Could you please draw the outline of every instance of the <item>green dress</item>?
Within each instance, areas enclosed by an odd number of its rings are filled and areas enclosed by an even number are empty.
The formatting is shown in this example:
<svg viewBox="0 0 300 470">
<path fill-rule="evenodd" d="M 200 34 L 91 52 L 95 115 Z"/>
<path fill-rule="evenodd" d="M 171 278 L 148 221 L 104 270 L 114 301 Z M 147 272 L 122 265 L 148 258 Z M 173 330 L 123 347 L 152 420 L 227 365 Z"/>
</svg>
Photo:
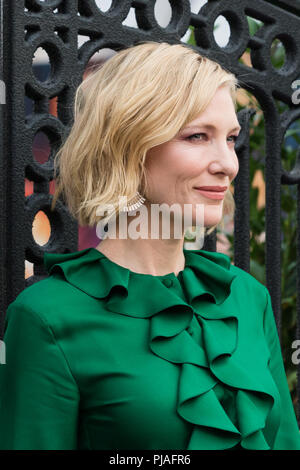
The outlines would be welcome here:
<svg viewBox="0 0 300 470">
<path fill-rule="evenodd" d="M 8 307 L 5 323 L 6 364 L 0 364 L 0 449 L 38 450 L 83 449 L 221 450 L 256 449 L 266 450 L 300 449 L 300 435 L 286 377 L 269 291 L 249 273 L 231 264 L 228 255 L 201 250 L 184 250 L 185 266 L 177 277 L 174 273 L 158 276 L 137 273 L 115 263 L 93 247 L 68 254 L 46 253 L 43 261 L 49 276 L 23 290 Z"/>
</svg>

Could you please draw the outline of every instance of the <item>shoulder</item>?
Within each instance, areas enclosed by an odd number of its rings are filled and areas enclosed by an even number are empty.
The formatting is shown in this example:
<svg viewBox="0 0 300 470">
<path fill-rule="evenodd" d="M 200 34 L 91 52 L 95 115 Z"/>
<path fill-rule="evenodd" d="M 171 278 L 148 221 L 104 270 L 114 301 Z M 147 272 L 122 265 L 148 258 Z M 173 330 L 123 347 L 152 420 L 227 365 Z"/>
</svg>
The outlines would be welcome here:
<svg viewBox="0 0 300 470">
<path fill-rule="evenodd" d="M 235 278 L 232 286 L 235 290 L 238 295 L 246 302 L 250 302 L 252 301 L 259 305 L 263 311 L 265 307 L 267 302 L 268 288 L 258 280 L 251 274 L 245 270 L 233 264 L 230 264 L 230 272 L 235 275 Z"/>
<path fill-rule="evenodd" d="M 38 281 L 27 287 L 19 293 L 13 302 L 9 304 L 5 317 L 7 322 L 13 315 L 32 314 L 37 320 L 41 320 L 46 324 L 50 325 L 74 317 L 85 310 L 90 304 L 96 301 L 84 292 L 67 282 L 60 273 L 55 273 L 42 280 Z"/>
<path fill-rule="evenodd" d="M 11 316 L 13 312 L 29 311 L 34 313 L 56 329 L 61 331 L 71 325 L 80 325 L 88 315 L 92 316 L 106 313 L 105 302 L 114 286 L 126 286 L 128 281 L 128 270 L 120 270 L 97 250 L 88 248 L 80 251 L 69 253 L 44 253 L 44 266 L 49 276 L 25 288 L 9 306 L 7 310 L 7 315 Z"/>
<path fill-rule="evenodd" d="M 243 288 L 265 295 L 264 292 L 267 288 L 251 274 L 245 270 L 233 264 L 229 255 L 221 252 L 214 252 L 202 250 L 194 251 L 192 252 L 201 255 L 201 257 L 213 262 L 217 266 L 223 268 L 223 274 L 225 278 L 227 272 L 233 279 L 233 285 L 238 286 L 240 289 Z M 217 275 L 221 275 L 221 271 L 218 270 Z"/>
<path fill-rule="evenodd" d="M 240 283 L 246 284 L 249 288 L 251 285 L 251 287 L 262 290 L 266 289 L 266 287 L 257 279 L 250 273 L 247 271 L 231 263 L 229 268 L 232 273 L 235 274 L 238 281 Z M 227 255 L 224 256 L 226 256 L 230 259 Z"/>
</svg>

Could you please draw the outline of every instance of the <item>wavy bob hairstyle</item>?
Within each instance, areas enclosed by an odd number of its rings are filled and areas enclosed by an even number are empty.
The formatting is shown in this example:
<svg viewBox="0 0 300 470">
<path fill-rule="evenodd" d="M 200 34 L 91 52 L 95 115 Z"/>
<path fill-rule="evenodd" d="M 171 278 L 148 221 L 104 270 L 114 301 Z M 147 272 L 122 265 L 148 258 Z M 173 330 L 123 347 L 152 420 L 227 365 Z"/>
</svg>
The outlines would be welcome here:
<svg viewBox="0 0 300 470">
<path fill-rule="evenodd" d="M 153 147 L 171 140 L 184 126 L 202 113 L 220 86 L 228 86 L 236 110 L 237 78 L 217 63 L 200 54 L 187 45 L 146 41 L 119 51 L 95 70 L 80 84 L 75 93 L 74 114 L 74 121 L 69 134 L 55 156 L 54 167 L 56 187 L 51 207 L 52 211 L 61 192 L 71 214 L 82 226 L 93 226 L 106 216 L 97 214 L 97 208 L 105 204 L 113 204 L 117 216 L 119 205 L 119 196 L 126 196 L 129 202 L 139 190 L 142 195 L 147 194 L 147 181 L 144 166 L 147 151 Z M 234 199 L 229 188 L 224 198 L 222 219 L 218 225 L 204 229 L 208 235 L 220 224 L 224 227 L 224 214 L 233 215 L 235 208 Z"/>
</svg>

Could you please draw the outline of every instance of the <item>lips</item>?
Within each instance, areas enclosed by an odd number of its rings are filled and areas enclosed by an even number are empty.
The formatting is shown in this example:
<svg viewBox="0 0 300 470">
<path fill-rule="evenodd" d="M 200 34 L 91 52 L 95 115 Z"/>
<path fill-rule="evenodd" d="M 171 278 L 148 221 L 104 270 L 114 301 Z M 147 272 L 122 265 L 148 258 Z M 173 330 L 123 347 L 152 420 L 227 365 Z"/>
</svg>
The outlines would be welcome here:
<svg viewBox="0 0 300 470">
<path fill-rule="evenodd" d="M 199 187 L 195 187 L 195 189 L 207 191 L 219 192 L 223 192 L 227 190 L 227 186 L 203 186 Z"/>
<path fill-rule="evenodd" d="M 219 187 L 213 186 L 215 187 L 209 186 L 208 189 L 209 190 L 203 189 L 208 187 L 195 188 L 197 187 L 193 188 L 196 190 L 203 196 L 210 199 L 215 199 L 219 200 L 224 199 L 227 187 L 224 188 L 226 189 L 222 189 L 222 187 L 217 186 Z M 212 188 L 218 188 L 213 190 L 212 189 Z"/>
</svg>

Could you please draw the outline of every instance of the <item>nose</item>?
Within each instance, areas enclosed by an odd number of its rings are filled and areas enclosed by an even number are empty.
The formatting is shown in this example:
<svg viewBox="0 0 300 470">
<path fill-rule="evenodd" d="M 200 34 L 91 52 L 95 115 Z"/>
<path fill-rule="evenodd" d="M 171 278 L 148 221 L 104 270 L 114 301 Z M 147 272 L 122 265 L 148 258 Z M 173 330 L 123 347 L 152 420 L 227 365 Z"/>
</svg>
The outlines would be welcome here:
<svg viewBox="0 0 300 470">
<path fill-rule="evenodd" d="M 213 153 L 210 160 L 209 166 L 209 170 L 212 174 L 221 173 L 226 176 L 231 180 L 235 178 L 238 172 L 239 168 L 239 161 L 234 148 L 229 146 L 228 142 L 225 142 L 225 144 L 219 143 L 214 146 Z"/>
</svg>

